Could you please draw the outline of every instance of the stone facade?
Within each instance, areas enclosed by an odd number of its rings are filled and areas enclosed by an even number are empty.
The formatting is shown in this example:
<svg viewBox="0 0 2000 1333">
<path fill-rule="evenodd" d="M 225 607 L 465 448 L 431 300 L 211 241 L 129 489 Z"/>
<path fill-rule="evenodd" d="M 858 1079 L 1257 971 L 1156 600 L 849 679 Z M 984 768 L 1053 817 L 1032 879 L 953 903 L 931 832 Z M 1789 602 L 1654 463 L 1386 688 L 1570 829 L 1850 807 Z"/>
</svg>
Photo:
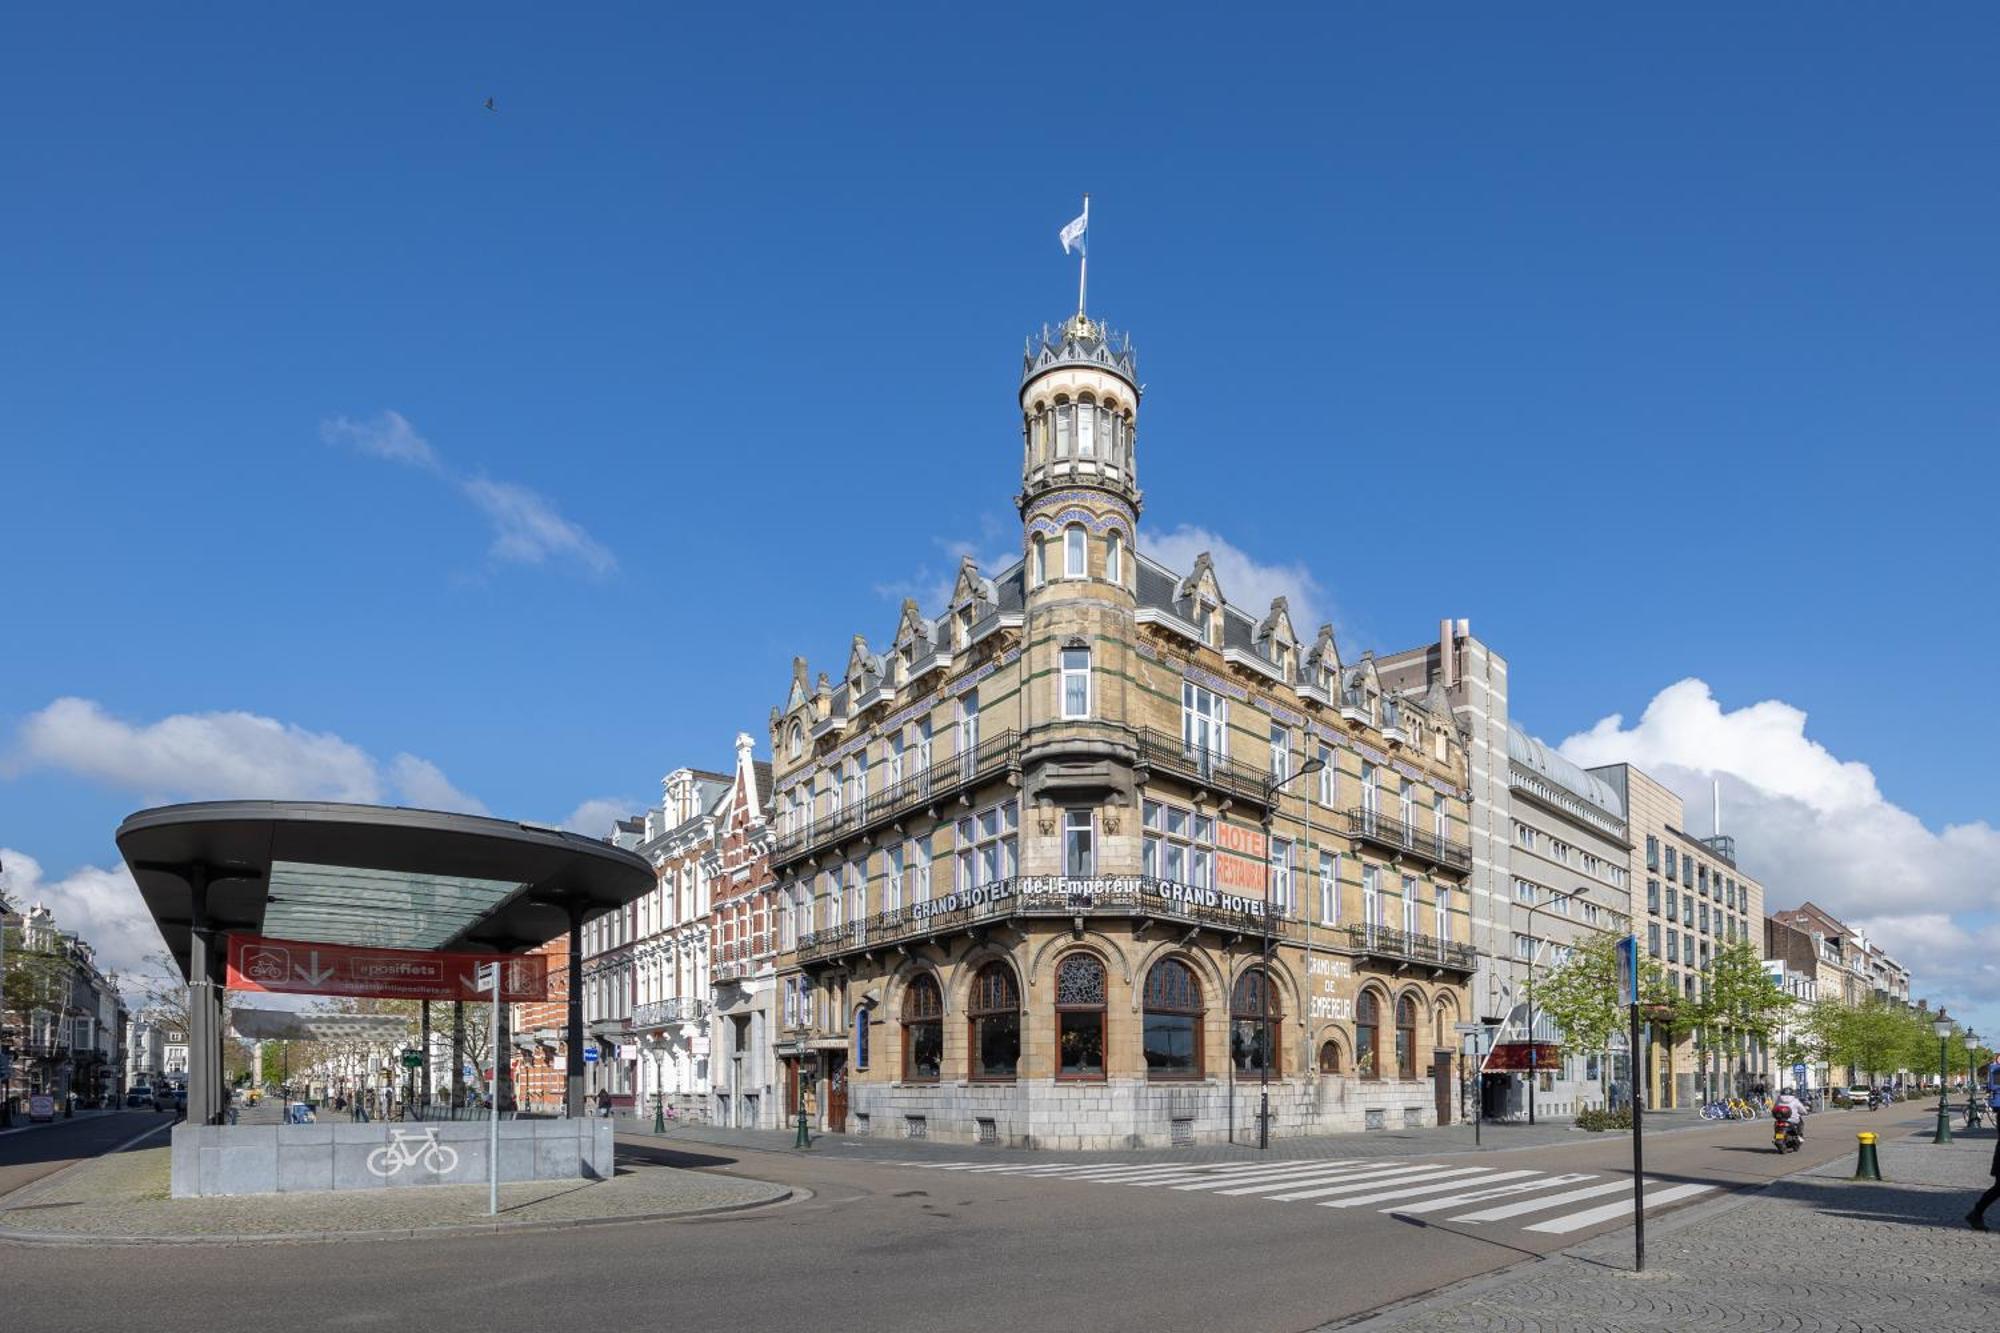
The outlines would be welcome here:
<svg viewBox="0 0 2000 1333">
<path fill-rule="evenodd" d="M 1082 315 L 1030 341 L 1022 383 L 1021 558 L 992 576 L 964 561 L 947 607 L 933 619 L 908 602 L 886 652 L 856 636 L 838 683 L 795 660 L 790 694 L 771 717 L 780 920 L 780 1044 L 788 1112 L 804 1101 L 826 1129 L 1051 1146 L 1124 1146 L 1253 1137 L 1267 1095 L 1273 1135 L 1433 1122 L 1457 1105 L 1456 1026 L 1469 1014 L 1465 749 L 1441 692 L 1388 690 L 1368 653 L 1344 663 L 1329 626 L 1301 642 L 1282 597 L 1258 613 L 1229 604 L 1208 556 L 1177 572 L 1136 550 L 1138 389 L 1131 347 Z"/>
</svg>

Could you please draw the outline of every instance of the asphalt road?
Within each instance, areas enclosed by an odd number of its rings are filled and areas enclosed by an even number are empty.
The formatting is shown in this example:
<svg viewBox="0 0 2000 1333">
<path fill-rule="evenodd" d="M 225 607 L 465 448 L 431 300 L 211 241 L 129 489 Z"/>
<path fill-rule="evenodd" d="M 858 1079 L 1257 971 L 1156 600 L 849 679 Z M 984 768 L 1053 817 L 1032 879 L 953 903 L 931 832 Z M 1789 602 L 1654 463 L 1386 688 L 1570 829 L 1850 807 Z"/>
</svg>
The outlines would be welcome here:
<svg viewBox="0 0 2000 1333">
<path fill-rule="evenodd" d="M 0 1197 L 77 1161 L 111 1151 L 150 1129 L 160 1129 L 160 1137 L 146 1140 L 148 1145 L 164 1142 L 165 1128 L 173 1123 L 173 1116 L 152 1111 L 131 1111 L 67 1120 L 0 1133 Z M 24 1125 L 25 1117 L 19 1117 L 16 1125 Z"/>
<path fill-rule="evenodd" d="M 1375 1183 L 1344 1184 L 1340 1165 L 1322 1160 L 1269 1170 L 1327 1175 L 1268 1190 L 1252 1184 L 1178 1189 L 1179 1175 L 1069 1180 L 970 1149 L 962 1160 L 1000 1172 L 844 1158 L 834 1151 L 684 1150 L 621 1138 L 621 1153 L 788 1183 L 814 1192 L 804 1201 L 709 1218 L 488 1237 L 261 1247 L 120 1249 L 110 1264 L 101 1249 L 2 1247 L 13 1326 L 52 1332 L 100 1327 L 102 1310 L 146 1308 L 149 1333 L 266 1329 L 275 1312 L 290 1311 L 319 1329 L 419 1326 L 542 1328 L 576 1324 L 701 1328 L 733 1323 L 882 1330 L 1303 1330 L 1579 1242 L 1625 1224 L 1619 1217 L 1554 1233 L 1530 1229 L 1546 1212 L 1468 1223 L 1466 1210 L 1507 1211 L 1519 1188 L 1610 1190 L 1557 1210 L 1570 1218 L 1629 1199 L 1629 1139 L 1581 1135 L 1562 1145 L 1474 1155 L 1423 1155 L 1351 1165 Z M 1665 1188 L 1704 1184 L 1691 1205 L 1854 1150 L 1854 1130 L 1915 1123 L 1907 1106 L 1814 1118 L 1807 1151 L 1781 1159 L 1769 1150 L 1769 1122 L 1717 1125 L 1649 1142 L 1647 1175 Z M 1452 1203 L 1458 1180 L 1477 1171 L 1465 1186 L 1496 1191 L 1478 1203 Z M 1377 1192 L 1441 1206 L 1403 1215 Z M 1294 1185 L 1337 1193 L 1288 1200 Z M 1248 1170 L 1235 1163 L 1201 1165 L 1200 1172 Z M 1589 1180 L 1549 1185 L 1550 1172 Z"/>
</svg>

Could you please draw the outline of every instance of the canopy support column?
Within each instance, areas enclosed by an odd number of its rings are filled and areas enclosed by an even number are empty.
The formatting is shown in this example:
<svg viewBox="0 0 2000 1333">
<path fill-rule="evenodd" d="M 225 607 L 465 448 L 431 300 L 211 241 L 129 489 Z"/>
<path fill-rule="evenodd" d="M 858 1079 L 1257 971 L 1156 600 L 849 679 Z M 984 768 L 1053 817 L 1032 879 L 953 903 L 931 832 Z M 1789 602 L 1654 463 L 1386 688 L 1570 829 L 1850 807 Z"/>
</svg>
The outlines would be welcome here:
<svg viewBox="0 0 2000 1333">
<path fill-rule="evenodd" d="M 465 1013 L 463 1000 L 455 1000 L 453 1004 L 452 1029 L 451 1106 L 456 1109 L 464 1106 Z"/>
<path fill-rule="evenodd" d="M 191 935 L 188 998 L 189 1028 L 189 1066 L 187 1078 L 187 1117 L 190 1124 L 207 1125 L 223 1123 L 226 1104 L 223 1099 L 223 1026 L 222 1007 L 227 953 L 226 936 L 210 929 L 208 914 L 209 871 L 206 865 L 197 863 L 187 867 L 187 878 L 191 891 Z"/>
<path fill-rule="evenodd" d="M 420 1067 L 419 1105 L 422 1109 L 420 1115 L 427 1115 L 432 1104 L 433 1080 L 432 1063 L 433 1057 L 431 1011 L 431 1002 L 427 999 L 421 1002 L 420 1043 L 423 1062 Z"/>
<path fill-rule="evenodd" d="M 573 1119 L 584 1115 L 584 1066 L 583 965 L 581 928 L 583 923 L 583 904 L 573 901 L 568 902 L 569 932 L 567 963 L 566 1054 L 566 1114 Z"/>
</svg>

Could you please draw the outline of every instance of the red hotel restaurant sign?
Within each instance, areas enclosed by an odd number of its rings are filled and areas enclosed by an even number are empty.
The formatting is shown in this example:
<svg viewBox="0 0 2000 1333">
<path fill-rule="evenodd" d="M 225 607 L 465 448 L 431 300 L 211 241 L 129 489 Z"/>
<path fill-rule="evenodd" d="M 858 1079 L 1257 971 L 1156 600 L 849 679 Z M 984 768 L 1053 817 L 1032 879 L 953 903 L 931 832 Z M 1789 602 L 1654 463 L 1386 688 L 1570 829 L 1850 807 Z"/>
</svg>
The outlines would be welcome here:
<svg viewBox="0 0 2000 1333">
<path fill-rule="evenodd" d="M 235 934 L 229 937 L 226 984 L 231 990 L 433 1000 L 477 1000 L 490 998 L 490 991 L 479 986 L 479 967 L 496 962 L 502 965 L 502 1001 L 515 1002 L 547 999 L 547 960 L 544 956 L 363 948 Z"/>
</svg>

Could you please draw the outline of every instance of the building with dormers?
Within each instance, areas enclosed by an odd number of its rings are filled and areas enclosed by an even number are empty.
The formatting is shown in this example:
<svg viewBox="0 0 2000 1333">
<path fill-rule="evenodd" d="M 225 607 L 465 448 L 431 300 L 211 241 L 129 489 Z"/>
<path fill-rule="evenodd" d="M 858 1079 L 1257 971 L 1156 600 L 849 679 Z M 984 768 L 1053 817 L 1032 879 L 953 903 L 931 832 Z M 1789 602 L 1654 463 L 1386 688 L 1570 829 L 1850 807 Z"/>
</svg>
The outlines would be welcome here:
<svg viewBox="0 0 2000 1333">
<path fill-rule="evenodd" d="M 1029 340 L 1021 377 L 1020 556 L 996 572 L 963 561 L 948 604 L 931 615 L 909 602 L 880 650 L 857 635 L 837 680 L 797 659 L 784 705 L 772 710 L 774 869 L 779 903 L 779 1053 L 787 1112 L 805 1105 L 829 1132 L 1074 1148 L 1256 1140 L 1266 1099 L 1272 1136 L 1431 1124 L 1454 1115 L 1456 1025 L 1468 1017 L 1466 755 L 1441 692 L 1401 697 L 1385 689 L 1370 655 L 1344 660 L 1329 626 L 1301 639 L 1282 598 L 1263 609 L 1233 605 L 1206 554 L 1178 571 L 1138 548 L 1140 393 L 1131 343 L 1081 314 Z"/>
</svg>

